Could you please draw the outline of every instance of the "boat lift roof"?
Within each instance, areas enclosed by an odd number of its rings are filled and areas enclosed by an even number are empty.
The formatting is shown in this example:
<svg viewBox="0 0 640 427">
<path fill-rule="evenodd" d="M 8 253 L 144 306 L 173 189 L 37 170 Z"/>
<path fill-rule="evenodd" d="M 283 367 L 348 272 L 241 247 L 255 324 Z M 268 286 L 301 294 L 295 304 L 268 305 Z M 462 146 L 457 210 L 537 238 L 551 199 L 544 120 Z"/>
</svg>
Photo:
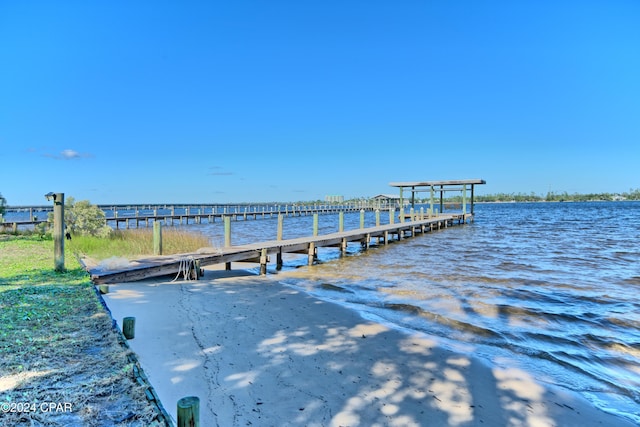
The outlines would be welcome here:
<svg viewBox="0 0 640 427">
<path fill-rule="evenodd" d="M 468 179 L 464 180 L 449 180 L 427 181 L 392 182 L 388 185 L 400 188 L 400 202 L 403 206 L 404 192 L 406 190 L 411 192 L 411 206 L 415 207 L 415 199 L 416 193 L 425 192 L 431 192 L 430 203 L 433 210 L 434 198 L 434 193 L 439 193 L 440 197 L 440 212 L 442 212 L 444 207 L 443 200 L 444 193 L 447 191 L 461 191 L 463 199 L 462 208 L 464 214 L 466 214 L 466 208 L 467 186 L 470 186 L 471 194 L 471 214 L 473 214 L 474 206 L 474 186 L 480 184 L 486 184 L 486 181 L 482 179 Z"/>
<path fill-rule="evenodd" d="M 389 183 L 390 186 L 404 188 L 442 186 L 469 185 L 486 184 L 486 181 L 482 179 L 468 179 L 464 180 L 449 180 L 427 181 L 420 181 L 398 182 L 393 182 Z"/>
</svg>

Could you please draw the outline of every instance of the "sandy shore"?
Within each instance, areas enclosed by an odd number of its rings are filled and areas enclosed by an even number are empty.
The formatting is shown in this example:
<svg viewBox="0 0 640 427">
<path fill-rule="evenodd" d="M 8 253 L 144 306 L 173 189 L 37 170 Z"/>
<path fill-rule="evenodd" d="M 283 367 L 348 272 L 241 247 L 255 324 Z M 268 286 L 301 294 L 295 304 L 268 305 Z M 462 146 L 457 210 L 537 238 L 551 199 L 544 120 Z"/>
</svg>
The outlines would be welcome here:
<svg viewBox="0 0 640 427">
<path fill-rule="evenodd" d="M 632 426 L 631 422 L 602 412 L 577 395 L 538 383 L 525 370 L 492 368 L 479 360 L 444 349 L 429 339 L 411 336 L 364 319 L 358 313 L 333 303 L 325 302 L 280 284 L 272 277 L 245 275 L 240 272 L 208 271 L 199 282 L 150 281 L 113 285 L 104 299 L 120 325 L 124 316 L 136 316 L 136 335 L 130 344 L 169 414 L 176 420 L 176 401 L 185 396 L 198 396 L 200 400 L 201 426 L 571 426 Z"/>
</svg>

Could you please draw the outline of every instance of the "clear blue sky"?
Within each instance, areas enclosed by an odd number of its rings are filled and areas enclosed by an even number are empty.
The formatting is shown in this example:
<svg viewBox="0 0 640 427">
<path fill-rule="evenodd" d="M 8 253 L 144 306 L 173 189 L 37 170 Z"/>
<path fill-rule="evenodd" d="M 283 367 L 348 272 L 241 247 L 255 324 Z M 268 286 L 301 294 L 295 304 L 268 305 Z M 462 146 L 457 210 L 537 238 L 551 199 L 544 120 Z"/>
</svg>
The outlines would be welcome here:
<svg viewBox="0 0 640 427">
<path fill-rule="evenodd" d="M 34 1 L 0 0 L 0 192 L 11 205 L 47 204 L 43 195 L 51 190 L 96 203 L 282 201 L 323 199 L 326 194 L 341 194 L 348 198 L 396 192 L 387 183 L 395 181 L 483 178 L 488 184 L 477 189 L 479 194 L 506 192 L 621 192 L 640 187 L 640 0 L 566 1 L 525 0 L 321 1 Z"/>
</svg>

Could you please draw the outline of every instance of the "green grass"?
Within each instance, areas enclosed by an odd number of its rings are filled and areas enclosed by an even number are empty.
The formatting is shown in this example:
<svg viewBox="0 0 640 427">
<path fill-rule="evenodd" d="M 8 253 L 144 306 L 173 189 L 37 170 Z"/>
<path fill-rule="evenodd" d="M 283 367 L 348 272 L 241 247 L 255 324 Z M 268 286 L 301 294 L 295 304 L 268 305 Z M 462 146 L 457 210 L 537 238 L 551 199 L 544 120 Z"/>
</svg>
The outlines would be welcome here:
<svg viewBox="0 0 640 427">
<path fill-rule="evenodd" d="M 60 284 L 78 284 L 87 281 L 86 274 L 67 247 L 65 256 L 67 270 L 64 274 L 54 271 L 53 240 L 44 240 L 36 236 L 13 236 L 7 239 L 0 240 L 0 286 L 17 286 L 39 284 L 54 282 Z"/>
<path fill-rule="evenodd" d="M 73 413 L 2 413 L 0 421 L 1 425 L 49 425 L 53 426 L 72 425 L 98 426 L 107 421 L 113 425 L 141 426 L 152 425 L 156 414 L 144 396 L 144 388 L 135 382 L 131 373 L 133 366 L 127 357 L 129 353 L 120 343 L 117 335 L 111 328 L 111 319 L 98 300 L 88 276 L 71 252 L 70 244 L 65 249 L 66 271 L 60 274 L 53 269 L 53 242 L 33 236 L 16 236 L 0 238 L 0 402 L 70 402 L 73 407 Z M 132 413 L 136 415 L 123 423 L 117 423 Z"/>
</svg>

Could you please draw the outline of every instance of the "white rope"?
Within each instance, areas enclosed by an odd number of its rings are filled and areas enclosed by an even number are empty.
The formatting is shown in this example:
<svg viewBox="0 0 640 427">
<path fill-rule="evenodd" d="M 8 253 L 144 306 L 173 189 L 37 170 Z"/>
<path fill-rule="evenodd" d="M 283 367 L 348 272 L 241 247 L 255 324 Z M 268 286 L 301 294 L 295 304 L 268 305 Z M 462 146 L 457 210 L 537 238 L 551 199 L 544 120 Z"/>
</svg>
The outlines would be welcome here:
<svg viewBox="0 0 640 427">
<path fill-rule="evenodd" d="M 171 281 L 174 282 L 179 278 L 182 272 L 184 280 L 190 280 L 191 275 L 195 268 L 195 258 L 192 256 L 188 256 L 186 257 L 181 257 L 180 260 L 179 269 L 176 277 Z"/>
</svg>

